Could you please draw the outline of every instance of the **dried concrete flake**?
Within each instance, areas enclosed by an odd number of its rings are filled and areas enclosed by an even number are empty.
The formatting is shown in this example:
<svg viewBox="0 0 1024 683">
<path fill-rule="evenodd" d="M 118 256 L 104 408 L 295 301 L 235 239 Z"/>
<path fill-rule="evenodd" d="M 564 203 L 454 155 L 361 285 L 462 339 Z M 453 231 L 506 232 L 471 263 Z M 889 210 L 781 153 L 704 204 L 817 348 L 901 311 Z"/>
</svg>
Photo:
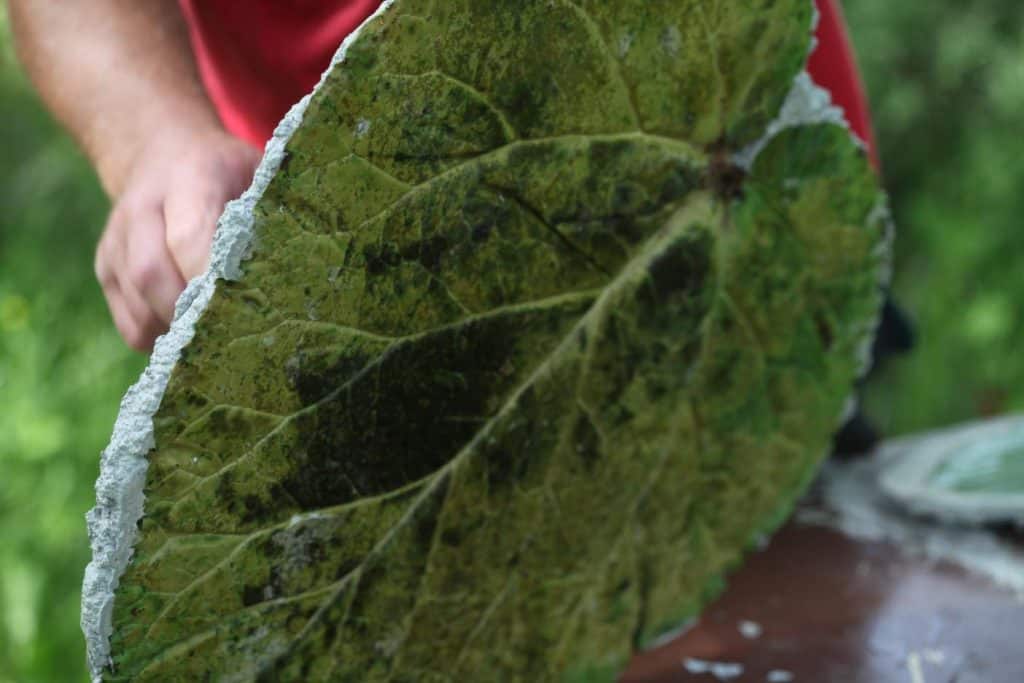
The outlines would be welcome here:
<svg viewBox="0 0 1024 683">
<path fill-rule="evenodd" d="M 684 669 L 689 673 L 695 675 L 704 674 L 710 672 L 711 663 L 705 660 L 690 657 L 686 657 L 682 663 Z"/>
<path fill-rule="evenodd" d="M 709 674 L 718 680 L 723 681 L 728 681 L 740 677 L 744 671 L 743 665 L 738 663 L 712 661 L 689 657 L 683 660 L 683 668 L 689 673 L 694 675 Z"/>
<path fill-rule="evenodd" d="M 623 33 L 619 35 L 618 44 L 618 55 L 619 59 L 625 58 L 633 44 L 634 36 L 628 33 Z"/>
<path fill-rule="evenodd" d="M 920 653 L 916 652 L 913 652 L 908 655 L 906 662 L 907 668 L 911 683 L 925 683 L 925 678 Z"/>
<path fill-rule="evenodd" d="M 211 271 L 189 285 L 141 383 L 130 392 L 103 462 L 90 529 L 95 557 L 87 572 L 83 611 L 93 675 L 103 680 L 398 680 L 429 671 L 450 680 L 613 680 L 633 652 L 690 620 L 750 540 L 770 533 L 786 515 L 826 450 L 877 318 L 889 239 L 875 177 L 844 125 L 803 114 L 795 100 L 810 43 L 810 0 L 747 4 L 720 0 L 687 0 L 657 8 L 641 0 L 493 3 L 395 0 L 346 41 L 321 85 L 280 126 L 252 187 L 220 220 Z M 709 661 L 707 672 L 724 681 L 742 674 L 740 664 Z"/>
<path fill-rule="evenodd" d="M 755 640 L 759 638 L 763 635 L 763 628 L 759 623 L 748 620 L 739 621 L 738 630 L 745 639 Z"/>
<path fill-rule="evenodd" d="M 790 90 L 779 114 L 768 126 L 763 136 L 738 152 L 734 157 L 737 164 L 744 168 L 749 168 L 758 154 L 770 140 L 784 130 L 794 127 L 819 124 L 831 124 L 848 127 L 843 110 L 832 103 L 831 96 L 827 90 L 815 84 L 808 73 L 804 71 L 796 75 Z M 795 177 L 787 177 L 783 181 L 788 190 L 797 186 L 801 180 Z"/>
<path fill-rule="evenodd" d="M 790 683 L 796 679 L 790 671 L 777 669 L 771 671 L 767 674 L 765 679 L 767 683 Z"/>
<path fill-rule="evenodd" d="M 941 666 L 945 661 L 945 653 L 939 650 L 926 649 L 921 651 L 914 651 L 908 654 L 906 661 L 906 666 L 911 683 L 926 683 L 927 679 L 925 663 L 935 666 Z"/>
<path fill-rule="evenodd" d="M 709 671 L 715 678 L 721 681 L 726 681 L 738 678 L 744 673 L 744 668 L 742 664 L 725 662 L 714 662 L 710 664 Z"/>
<path fill-rule="evenodd" d="M 660 39 L 663 48 L 670 56 L 675 57 L 679 55 L 682 45 L 682 36 L 678 27 L 674 25 L 669 25 L 662 33 Z"/>
</svg>

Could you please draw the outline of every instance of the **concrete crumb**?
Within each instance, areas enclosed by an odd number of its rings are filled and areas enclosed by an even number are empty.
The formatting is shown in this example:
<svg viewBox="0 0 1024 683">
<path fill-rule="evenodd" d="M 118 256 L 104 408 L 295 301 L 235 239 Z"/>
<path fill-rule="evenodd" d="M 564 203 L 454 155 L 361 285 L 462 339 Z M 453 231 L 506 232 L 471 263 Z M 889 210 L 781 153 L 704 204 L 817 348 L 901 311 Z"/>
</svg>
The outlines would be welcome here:
<svg viewBox="0 0 1024 683">
<path fill-rule="evenodd" d="M 721 681 L 728 681 L 740 677 L 744 671 L 743 665 L 738 663 L 714 662 L 710 666 L 710 673 L 717 679 Z"/>
<path fill-rule="evenodd" d="M 689 673 L 694 675 L 709 674 L 719 681 L 728 681 L 737 678 L 743 674 L 744 668 L 742 664 L 730 662 L 723 662 L 704 660 L 687 656 L 682 662 L 684 669 Z"/>
<path fill-rule="evenodd" d="M 683 668 L 689 673 L 697 675 L 701 674 L 708 673 L 710 669 L 710 663 L 700 659 L 688 657 L 682 661 Z"/>
<path fill-rule="evenodd" d="M 749 640 L 755 640 L 761 637 L 763 633 L 763 628 L 759 623 L 749 620 L 741 620 L 738 625 L 738 629 L 743 637 Z"/>
<path fill-rule="evenodd" d="M 925 683 L 925 679 L 922 666 L 920 653 L 916 652 L 913 652 L 908 655 L 906 663 L 911 683 Z"/>
</svg>

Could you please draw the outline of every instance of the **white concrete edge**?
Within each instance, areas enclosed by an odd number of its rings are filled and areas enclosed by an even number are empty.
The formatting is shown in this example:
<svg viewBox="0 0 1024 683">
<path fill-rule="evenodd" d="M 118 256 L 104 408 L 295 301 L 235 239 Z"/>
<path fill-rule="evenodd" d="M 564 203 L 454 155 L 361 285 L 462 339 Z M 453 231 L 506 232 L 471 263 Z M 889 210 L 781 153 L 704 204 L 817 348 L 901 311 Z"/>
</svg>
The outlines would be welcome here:
<svg viewBox="0 0 1024 683">
<path fill-rule="evenodd" d="M 887 498 L 878 485 L 878 472 L 885 465 L 875 456 L 847 464 L 831 462 L 826 464 L 816 484 L 823 503 L 808 503 L 797 510 L 796 519 L 801 523 L 832 528 L 858 540 L 890 543 L 906 554 L 950 563 L 1012 592 L 1019 601 L 1024 602 L 1024 551 L 988 529 L 913 516 Z"/>
<path fill-rule="evenodd" d="M 732 161 L 746 172 L 750 171 L 757 156 L 773 138 L 789 128 L 827 123 L 844 127 L 859 146 L 866 148 L 865 142 L 854 134 L 841 108 L 833 104 L 831 94 L 814 82 L 806 67 L 796 76 L 777 117 L 770 122 L 763 136 L 732 156 Z M 878 282 L 880 294 L 890 283 L 892 268 L 892 246 L 894 231 L 885 193 L 865 219 L 866 224 L 882 223 L 885 235 L 875 255 L 881 262 Z M 861 329 L 853 333 L 861 338 L 857 353 L 860 376 L 864 375 L 870 367 L 872 346 L 881 318 L 881 305 L 876 317 Z M 647 649 L 655 649 L 692 627 L 696 620 L 691 618 L 677 628 L 655 638 Z M 837 418 L 837 429 L 856 413 L 857 397 L 854 391 L 844 404 Z M 810 28 L 812 36 L 807 59 L 818 45 L 814 37 L 821 15 L 814 6 Z"/>
<path fill-rule="evenodd" d="M 805 67 L 796 77 L 778 115 L 768 126 L 764 135 L 734 155 L 733 162 L 745 171 L 750 171 L 758 155 L 775 136 L 793 127 L 827 124 L 837 125 L 846 129 L 857 145 L 866 150 L 866 144 L 853 132 L 842 108 L 834 104 L 830 92 L 815 83 Z M 894 231 L 886 195 L 881 193 L 880 199 L 865 219 L 866 224 L 880 223 L 885 235 L 874 256 L 879 259 L 881 266 L 878 283 L 880 294 L 888 287 L 892 274 L 892 252 Z M 861 342 L 858 348 L 859 375 L 864 376 L 871 365 L 871 351 L 877 329 L 881 321 L 881 305 L 878 316 L 862 330 L 854 330 L 854 334 L 860 336 Z M 840 419 L 840 425 L 856 412 L 857 400 L 855 395 L 851 395 L 844 407 Z M 811 24 L 812 39 L 808 54 L 808 60 L 818 44 L 814 37 L 821 15 L 814 6 Z"/>
<path fill-rule="evenodd" d="M 213 242 L 210 266 L 204 274 L 192 280 L 179 298 L 170 330 L 157 341 L 148 366 L 137 383 L 129 389 L 122 401 L 111 440 L 101 457 L 99 478 L 96 483 L 96 505 L 86 516 L 93 559 L 85 570 L 82 592 L 81 626 L 86 640 L 89 669 L 94 682 L 101 680 L 105 670 L 112 665 L 109 639 L 112 633 L 112 615 L 115 592 L 132 555 L 144 506 L 144 487 L 148 465 L 147 455 L 154 446 L 152 417 L 160 406 L 171 373 L 183 349 L 192 339 L 195 326 L 214 293 L 217 279 L 236 280 L 241 274 L 241 261 L 248 256 L 253 230 L 253 211 L 284 159 L 286 144 L 301 123 L 312 93 L 294 106 L 280 123 L 268 143 L 251 185 L 240 198 L 228 203 L 218 223 Z M 313 93 L 319 90 L 330 70 L 345 58 L 348 49 L 368 23 L 390 8 L 396 0 L 385 0 L 378 9 L 342 43 Z"/>
<path fill-rule="evenodd" d="M 733 159 L 736 164 L 745 170 L 750 170 L 757 156 L 774 137 L 787 129 L 800 126 L 828 123 L 838 125 L 851 130 L 842 109 L 832 103 L 832 98 L 828 91 L 814 83 L 806 68 L 794 78 L 792 87 L 783 104 L 779 114 L 768 126 L 764 135 L 735 154 Z M 859 139 L 853 136 L 859 144 L 863 144 Z"/>
<path fill-rule="evenodd" d="M 827 124 L 838 125 L 847 130 L 856 144 L 866 151 L 866 143 L 853 132 L 842 108 L 833 103 L 831 93 L 814 82 L 806 68 L 798 73 L 777 117 L 768 126 L 764 135 L 734 155 L 732 162 L 749 173 L 758 155 L 775 136 L 793 127 Z M 891 281 L 894 229 L 886 195 L 881 191 L 879 201 L 865 218 L 865 224 L 880 224 L 885 234 L 874 255 L 880 262 L 878 285 L 880 300 Z M 854 336 L 860 336 L 857 354 L 859 376 L 863 377 L 871 367 L 873 343 L 881 320 L 881 304 L 876 317 L 861 329 L 853 331 Z M 857 412 L 858 400 L 855 391 L 847 399 L 838 418 L 839 427 Z M 810 29 L 812 37 L 808 53 L 808 60 L 817 46 L 817 40 L 814 36 L 820 21 L 820 14 L 814 5 Z"/>
<path fill-rule="evenodd" d="M 797 510 L 796 519 L 802 523 L 828 526 L 859 539 L 892 543 L 909 553 L 951 563 L 1012 591 L 1024 602 L 1024 552 L 985 530 L 950 523 L 948 511 L 944 518 L 935 502 L 919 496 L 913 503 L 908 500 L 921 491 L 896 484 L 897 476 L 883 474 L 887 463 L 892 463 L 896 453 L 919 446 L 922 440 L 943 439 L 962 428 L 956 427 L 920 437 L 909 437 L 889 442 L 871 459 L 847 465 L 827 461 L 816 484 L 824 500 L 824 508 L 805 505 Z M 773 136 L 792 126 L 833 123 L 849 128 L 842 111 L 831 103 L 830 93 L 813 83 L 808 72 L 799 74 L 778 118 L 771 124 L 765 136 L 737 154 L 734 161 L 748 171 L 758 154 Z M 882 261 L 879 288 L 887 287 L 892 277 L 892 245 L 894 230 L 887 201 L 884 197 L 867 218 L 868 223 L 881 222 L 887 234 L 876 255 Z M 1002 430 L 1021 418 L 1008 418 L 993 424 L 979 423 L 970 430 L 971 436 L 990 429 Z M 874 333 L 864 336 L 860 354 L 862 372 L 868 369 Z M 914 518 L 893 504 L 896 498 L 913 511 L 933 514 L 935 519 Z M 1007 500 L 986 501 L 985 513 L 1004 512 Z M 968 515 L 958 507 L 958 521 L 963 522 Z M 854 135 L 854 139 L 863 147 L 866 143 Z M 820 18 L 815 10 L 814 26 Z M 852 397 L 847 410 L 855 405 Z"/>
</svg>

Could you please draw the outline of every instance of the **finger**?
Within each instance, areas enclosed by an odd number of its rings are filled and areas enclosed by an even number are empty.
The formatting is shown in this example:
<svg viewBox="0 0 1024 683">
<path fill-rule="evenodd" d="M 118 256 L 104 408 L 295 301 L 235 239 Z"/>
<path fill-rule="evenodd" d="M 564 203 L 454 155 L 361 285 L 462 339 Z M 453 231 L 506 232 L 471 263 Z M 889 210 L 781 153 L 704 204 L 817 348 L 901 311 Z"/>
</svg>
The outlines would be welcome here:
<svg viewBox="0 0 1024 683">
<path fill-rule="evenodd" d="M 188 280 L 201 275 L 208 267 L 212 240 L 218 220 L 227 201 L 227 197 L 209 196 L 191 206 L 170 205 L 165 208 L 164 215 L 166 222 L 166 246 L 178 271 Z"/>
<path fill-rule="evenodd" d="M 110 313 L 115 325 L 122 337 L 129 346 L 140 350 L 145 343 L 139 327 L 130 311 L 119 286 L 114 266 L 122 249 L 117 231 L 110 228 L 116 225 L 118 218 L 116 211 L 110 218 L 97 248 L 94 266 L 95 274 L 103 292 Z"/>
<path fill-rule="evenodd" d="M 139 351 L 150 351 L 156 337 L 168 327 L 142 292 L 143 286 L 156 293 L 163 286 L 158 279 L 161 267 L 152 265 L 151 258 L 143 245 L 154 240 L 146 235 L 159 230 L 159 206 L 154 204 L 150 210 L 120 206 L 113 212 L 106 228 L 97 256 L 97 273 L 102 282 L 118 328 L 128 345 Z M 180 274 L 172 272 L 172 281 L 181 282 Z M 158 235 L 155 240 L 158 245 L 162 243 L 162 235 Z M 150 294 L 154 297 L 162 295 Z"/>
<path fill-rule="evenodd" d="M 147 352 L 151 349 L 152 341 L 146 331 L 141 328 L 134 318 L 126 301 L 115 280 L 115 284 L 104 287 L 104 292 L 112 318 L 117 329 L 127 345 L 138 351 Z"/>
<path fill-rule="evenodd" d="M 251 182 L 261 154 L 259 150 L 229 136 L 216 142 L 209 157 L 202 159 L 198 166 L 199 173 L 176 174 L 169 189 L 164 207 L 164 215 L 167 228 L 167 245 L 179 270 L 187 280 L 202 274 L 209 266 L 210 250 L 217 223 L 228 201 L 241 195 Z"/>
<path fill-rule="evenodd" d="M 129 346 L 139 351 L 148 352 L 152 350 L 156 338 L 167 330 L 167 325 L 158 318 L 148 303 L 127 279 L 118 280 L 119 301 L 122 306 L 123 314 L 126 319 L 123 326 L 118 325 L 118 329 Z"/>
<path fill-rule="evenodd" d="M 126 298 L 138 297 L 139 301 L 146 304 L 152 313 L 162 324 L 161 333 L 171 323 L 177 299 L 185 287 L 185 281 L 179 272 L 166 245 L 162 211 L 155 209 L 137 215 L 128 230 L 124 255 L 124 275 L 121 287 L 126 292 Z"/>
<path fill-rule="evenodd" d="M 116 275 L 111 267 L 112 261 L 109 255 L 110 246 L 113 240 L 105 239 L 97 251 L 96 266 L 96 273 L 106 300 L 111 316 L 118 331 L 127 344 L 132 348 L 141 351 L 147 351 L 152 343 L 148 333 L 138 323 L 119 285 Z"/>
</svg>

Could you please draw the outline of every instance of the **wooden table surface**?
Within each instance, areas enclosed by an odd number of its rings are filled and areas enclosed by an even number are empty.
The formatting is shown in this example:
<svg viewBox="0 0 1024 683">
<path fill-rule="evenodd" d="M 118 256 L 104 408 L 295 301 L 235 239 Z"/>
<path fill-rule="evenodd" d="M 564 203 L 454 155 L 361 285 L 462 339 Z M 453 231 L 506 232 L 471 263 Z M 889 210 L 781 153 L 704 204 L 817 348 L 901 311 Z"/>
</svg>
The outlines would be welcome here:
<svg viewBox="0 0 1024 683">
<path fill-rule="evenodd" d="M 622 679 L 623 683 L 668 683 L 678 681 L 784 681 L 824 683 L 1024 683 L 1024 602 L 1021 597 L 953 566 L 907 555 L 890 544 L 855 540 L 833 530 L 792 523 L 777 534 L 766 549 L 753 554 L 744 568 L 730 578 L 728 591 L 707 609 L 697 625 L 670 643 L 637 657 Z"/>
</svg>

